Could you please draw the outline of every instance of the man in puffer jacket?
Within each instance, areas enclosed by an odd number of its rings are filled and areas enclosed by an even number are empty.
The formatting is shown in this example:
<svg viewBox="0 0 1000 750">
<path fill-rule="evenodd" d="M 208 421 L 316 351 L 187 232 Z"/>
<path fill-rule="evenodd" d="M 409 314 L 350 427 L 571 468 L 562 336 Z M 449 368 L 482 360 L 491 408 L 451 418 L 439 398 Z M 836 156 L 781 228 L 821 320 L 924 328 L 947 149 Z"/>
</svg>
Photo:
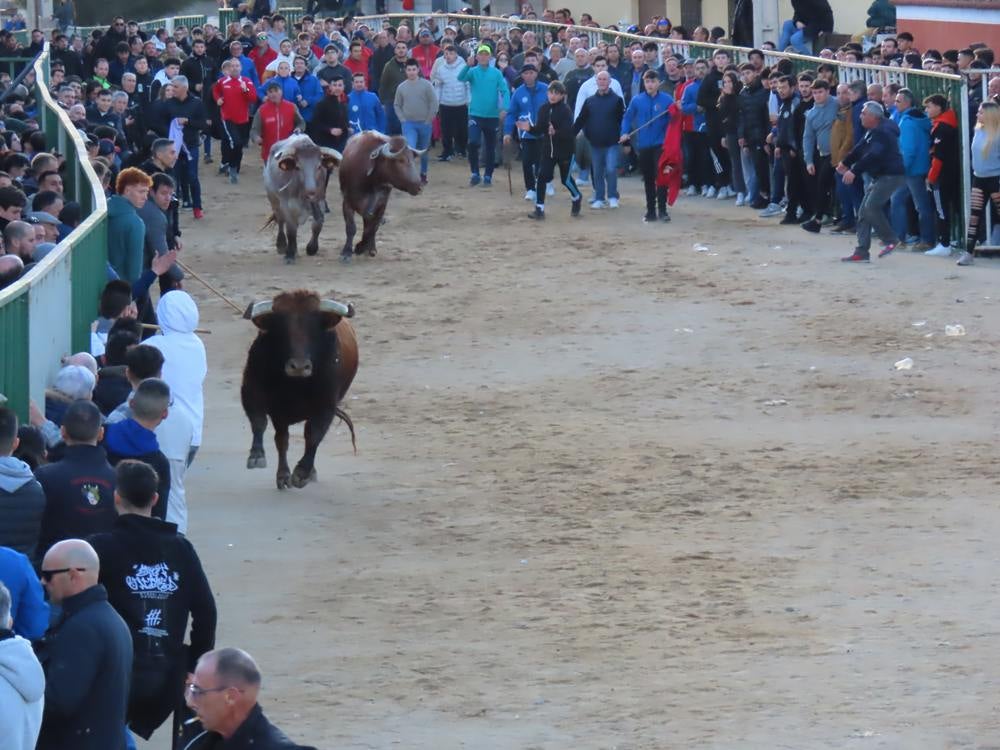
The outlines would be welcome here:
<svg viewBox="0 0 1000 750">
<path fill-rule="evenodd" d="M 460 81 L 458 77 L 466 65 L 460 58 L 454 45 L 449 45 L 444 48 L 444 55 L 434 62 L 430 77 L 439 101 L 439 115 L 441 128 L 442 152 L 438 161 L 449 161 L 455 155 L 464 156 L 466 152 L 469 93 L 468 82 Z"/>
<path fill-rule="evenodd" d="M 11 455 L 18 445 L 18 418 L 12 410 L 0 406 L 0 546 L 8 547 L 33 559 L 46 500 L 41 486 L 36 480 L 27 464 Z"/>
<path fill-rule="evenodd" d="M 931 120 L 916 103 L 914 94 L 906 87 L 897 92 L 895 102 L 900 115 L 898 123 L 900 133 L 899 144 L 903 159 L 905 182 L 891 197 L 891 217 L 894 231 L 902 238 L 907 237 L 909 196 L 913 201 L 918 215 L 920 231 L 920 241 L 912 246 L 913 251 L 924 252 L 935 247 L 935 215 L 930 193 L 925 185 L 930 166 Z"/>
<path fill-rule="evenodd" d="M 28 641 L 14 634 L 11 613 L 11 596 L 5 586 L 0 582 L 0 732 L 5 750 L 34 750 L 40 730 L 44 704 L 45 674 Z"/>
</svg>

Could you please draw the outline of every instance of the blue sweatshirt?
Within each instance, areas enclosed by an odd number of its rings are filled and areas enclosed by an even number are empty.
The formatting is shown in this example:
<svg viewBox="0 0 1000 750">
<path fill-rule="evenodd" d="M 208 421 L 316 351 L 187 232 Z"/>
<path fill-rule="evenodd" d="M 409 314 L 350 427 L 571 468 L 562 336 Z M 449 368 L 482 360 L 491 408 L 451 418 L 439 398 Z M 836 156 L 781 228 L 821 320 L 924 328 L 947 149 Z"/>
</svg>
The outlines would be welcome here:
<svg viewBox="0 0 1000 750">
<path fill-rule="evenodd" d="M 662 92 L 657 92 L 653 98 L 644 91 L 632 98 L 623 118 L 619 135 L 625 135 L 638 128 L 640 129 L 632 136 L 631 141 L 636 149 L 658 147 L 662 145 L 670 118 L 670 114 L 663 114 L 674 102 L 673 98 Z"/>
<path fill-rule="evenodd" d="M 513 135 L 516 128 L 516 121 L 523 120 L 533 125 L 537 122 L 539 109 L 548 101 L 547 96 L 548 84 L 536 81 L 534 87 L 530 88 L 523 84 L 516 89 L 511 98 L 504 124 L 504 134 Z M 539 137 L 528 131 L 520 131 L 520 137 L 525 140 L 534 140 Z"/>
<path fill-rule="evenodd" d="M 367 90 L 359 92 L 352 90 L 348 95 L 347 109 L 349 125 L 354 129 L 355 135 L 365 130 L 375 130 L 381 132 L 386 132 L 386 117 L 384 107 L 376 94 Z"/>
<path fill-rule="evenodd" d="M 307 123 L 312 120 L 316 104 L 324 97 L 324 92 L 319 80 L 316 76 L 307 71 L 301 79 L 295 79 L 298 85 L 301 94 L 308 104 L 305 108 L 299 107 L 300 114 Z M 289 100 L 294 102 L 298 106 L 297 100 Z"/>
<path fill-rule="evenodd" d="M 705 117 L 704 112 L 698 112 L 697 100 L 702 80 L 694 79 L 684 88 L 681 104 L 681 109 L 684 114 L 694 116 L 693 129 L 696 133 L 705 131 Z"/>
<path fill-rule="evenodd" d="M 263 102 L 265 99 L 267 87 L 274 81 L 281 85 L 284 101 L 291 102 L 298 110 L 298 97 L 301 92 L 297 82 L 290 76 L 286 77 L 274 76 L 266 82 L 258 87 L 258 99 Z"/>
<path fill-rule="evenodd" d="M 984 151 L 987 143 L 988 135 L 983 128 L 975 128 L 971 151 L 973 174 L 978 177 L 992 177 L 1000 175 L 1000 137 L 995 138 L 989 148 Z"/>
<path fill-rule="evenodd" d="M 505 112 L 509 104 L 510 89 L 504 76 L 498 69 L 488 66 L 484 68 L 478 65 L 464 68 L 458 76 L 459 80 L 470 84 L 469 116 L 491 119 L 498 118 L 501 110 Z"/>
<path fill-rule="evenodd" d="M 914 107 L 900 114 L 897 122 L 900 133 L 899 144 L 906 175 L 923 177 L 927 175 L 930 168 L 931 121 L 920 108 Z"/>
</svg>

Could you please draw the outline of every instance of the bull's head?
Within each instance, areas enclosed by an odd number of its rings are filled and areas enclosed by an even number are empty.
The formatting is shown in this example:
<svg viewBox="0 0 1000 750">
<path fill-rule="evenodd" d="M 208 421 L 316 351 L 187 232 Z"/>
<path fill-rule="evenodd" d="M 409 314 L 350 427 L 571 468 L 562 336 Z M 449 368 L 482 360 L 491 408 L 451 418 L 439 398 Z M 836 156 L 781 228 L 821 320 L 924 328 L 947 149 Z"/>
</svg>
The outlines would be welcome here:
<svg viewBox="0 0 1000 750">
<path fill-rule="evenodd" d="M 340 165 L 342 158 L 341 153 L 332 148 L 318 147 L 310 141 L 306 143 L 291 143 L 274 155 L 278 168 L 284 172 L 299 171 L 302 181 L 302 197 L 310 201 L 316 201 L 323 198 L 329 172 Z"/>
<path fill-rule="evenodd" d="M 370 153 L 367 174 L 371 175 L 377 169 L 379 178 L 394 187 L 414 195 L 420 194 L 422 187 L 417 159 L 427 150 L 418 150 L 408 146 L 400 135 L 388 140 Z"/>
<path fill-rule="evenodd" d="M 330 356 L 336 357 L 336 352 L 329 352 L 329 338 L 325 333 L 335 328 L 342 318 L 354 317 L 354 307 L 332 300 L 321 299 L 310 291 L 279 294 L 274 300 L 253 303 L 247 308 L 244 317 L 251 320 L 261 331 L 271 335 L 276 355 L 284 359 L 283 372 L 290 378 L 308 378 L 312 375 L 319 361 Z"/>
</svg>

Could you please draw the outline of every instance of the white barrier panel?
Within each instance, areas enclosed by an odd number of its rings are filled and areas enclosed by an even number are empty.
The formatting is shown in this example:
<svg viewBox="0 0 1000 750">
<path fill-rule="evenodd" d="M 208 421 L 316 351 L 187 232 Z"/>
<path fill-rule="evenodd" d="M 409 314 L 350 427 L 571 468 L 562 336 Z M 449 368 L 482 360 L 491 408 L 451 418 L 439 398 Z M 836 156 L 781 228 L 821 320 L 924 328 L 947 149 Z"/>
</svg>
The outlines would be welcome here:
<svg viewBox="0 0 1000 750">
<path fill-rule="evenodd" d="M 71 353 L 71 307 L 68 295 L 71 288 L 71 253 L 66 253 L 45 274 L 33 280 L 29 297 L 29 370 L 32 375 L 30 383 L 30 396 L 42 409 L 46 385 L 51 383 L 60 366 L 61 356 Z"/>
</svg>

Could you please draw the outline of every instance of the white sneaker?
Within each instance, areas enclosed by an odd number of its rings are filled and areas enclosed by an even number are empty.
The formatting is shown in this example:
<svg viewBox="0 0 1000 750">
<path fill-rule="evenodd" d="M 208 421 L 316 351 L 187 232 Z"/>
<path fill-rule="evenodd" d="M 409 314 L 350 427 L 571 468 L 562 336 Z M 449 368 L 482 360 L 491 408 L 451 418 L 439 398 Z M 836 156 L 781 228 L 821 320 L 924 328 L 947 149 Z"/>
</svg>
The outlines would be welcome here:
<svg viewBox="0 0 1000 750">
<path fill-rule="evenodd" d="M 718 200 L 725 200 L 731 197 L 731 193 L 729 188 L 727 186 L 723 186 L 723 187 L 719 189 L 716 198 Z"/>
<path fill-rule="evenodd" d="M 704 197 L 711 199 L 716 198 L 717 194 L 716 188 L 714 186 L 710 186 L 703 193 Z"/>
<path fill-rule="evenodd" d="M 686 194 L 687 196 L 692 197 L 697 196 L 699 193 L 698 189 L 692 185 L 687 189 Z"/>
<path fill-rule="evenodd" d="M 743 193 L 737 193 L 736 198 L 735 207 L 742 207 L 745 202 L 745 197 Z"/>
<path fill-rule="evenodd" d="M 552 183 L 549 183 L 546 188 L 546 195 L 549 196 L 553 196 L 555 195 L 555 191 L 554 187 Z"/>
<path fill-rule="evenodd" d="M 779 204 L 771 203 L 764 209 L 760 212 L 759 216 L 763 218 L 769 218 L 784 213 L 783 210 Z"/>
<path fill-rule="evenodd" d="M 524 200 L 534 202 L 537 198 L 535 190 L 527 190 L 524 196 Z"/>
<path fill-rule="evenodd" d="M 595 200 L 590 201 L 589 205 L 591 209 L 601 209 L 605 208 L 606 204 L 603 200 Z"/>
<path fill-rule="evenodd" d="M 619 208 L 619 198 L 610 198 L 608 201 L 608 205 L 611 209 L 615 209 Z"/>
<path fill-rule="evenodd" d="M 951 254 L 951 247 L 939 243 L 937 246 L 930 250 L 924 252 L 925 256 L 942 257 L 949 257 Z"/>
</svg>

